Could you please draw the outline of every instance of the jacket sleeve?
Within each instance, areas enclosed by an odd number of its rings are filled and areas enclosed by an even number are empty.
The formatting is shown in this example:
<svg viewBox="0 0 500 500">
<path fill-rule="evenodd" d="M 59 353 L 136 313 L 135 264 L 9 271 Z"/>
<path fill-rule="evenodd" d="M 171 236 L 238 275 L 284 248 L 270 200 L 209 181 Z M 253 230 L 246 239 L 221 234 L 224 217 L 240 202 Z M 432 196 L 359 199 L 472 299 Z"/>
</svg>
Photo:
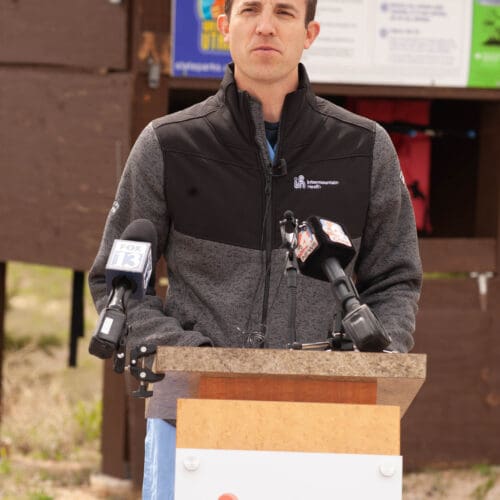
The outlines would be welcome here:
<svg viewBox="0 0 500 500">
<path fill-rule="evenodd" d="M 107 218 L 99 250 L 89 274 L 89 286 L 98 313 L 105 307 L 107 300 L 105 277 L 105 265 L 114 240 L 120 236 L 129 223 L 136 219 L 143 218 L 148 219 L 155 225 L 158 236 L 158 246 L 156 255 L 160 256 L 164 254 L 168 239 L 170 221 L 164 193 L 164 162 L 162 152 L 154 129 L 151 122 L 142 132 L 131 150 L 119 184 L 115 200 Z M 130 300 L 127 307 L 127 324 L 129 328 L 127 346 L 132 348 L 143 342 L 159 345 L 183 345 L 188 346 L 211 345 L 210 339 L 196 331 L 185 331 L 176 319 L 164 314 L 162 301 L 158 296 L 146 295 L 143 301 Z"/>
<path fill-rule="evenodd" d="M 366 303 L 376 315 L 393 340 L 389 348 L 401 352 L 408 352 L 414 345 L 413 334 L 415 327 L 415 319 L 422 281 L 422 272 L 414 214 L 409 194 L 400 167 L 396 152 L 389 136 L 381 126 L 377 125 L 374 144 L 370 199 L 366 224 L 355 269 L 357 286 L 362 302 Z"/>
</svg>

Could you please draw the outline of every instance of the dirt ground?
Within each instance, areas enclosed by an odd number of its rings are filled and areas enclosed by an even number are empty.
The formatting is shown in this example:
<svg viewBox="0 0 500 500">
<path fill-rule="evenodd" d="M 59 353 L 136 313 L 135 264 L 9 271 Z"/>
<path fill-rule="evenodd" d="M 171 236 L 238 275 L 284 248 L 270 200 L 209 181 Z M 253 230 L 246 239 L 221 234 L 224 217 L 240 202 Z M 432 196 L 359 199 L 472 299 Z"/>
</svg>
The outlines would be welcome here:
<svg viewBox="0 0 500 500">
<path fill-rule="evenodd" d="M 88 340 L 97 319 L 87 293 L 85 337 L 79 341 L 78 368 L 68 368 L 68 332 L 70 305 L 68 299 L 70 295 L 71 273 L 66 270 L 52 270 L 40 266 L 8 265 L 8 294 L 3 385 L 2 416 L 0 431 L 0 500 L 88 500 L 99 499 L 134 500 L 141 495 L 131 490 L 130 482 L 113 480 L 99 475 L 100 455 L 99 450 L 101 417 L 102 363 L 87 353 Z M 478 465 L 466 469 L 426 471 L 404 475 L 403 496 L 405 500 L 441 499 L 460 500 L 500 500 L 500 466 Z"/>
<path fill-rule="evenodd" d="M 117 481 L 99 476 L 97 462 L 75 462 L 67 461 L 61 462 L 29 458 L 17 454 L 9 459 L 13 473 L 9 474 L 0 473 L 0 498 L 6 500 L 15 499 L 38 500 L 98 500 L 102 499 L 135 500 L 140 498 L 140 493 L 132 491 L 130 483 L 126 481 Z M 487 471 L 466 469 L 456 470 L 430 471 L 404 475 L 403 500 L 423 500 L 427 499 L 442 500 L 500 500 L 500 467 L 492 467 Z"/>
</svg>

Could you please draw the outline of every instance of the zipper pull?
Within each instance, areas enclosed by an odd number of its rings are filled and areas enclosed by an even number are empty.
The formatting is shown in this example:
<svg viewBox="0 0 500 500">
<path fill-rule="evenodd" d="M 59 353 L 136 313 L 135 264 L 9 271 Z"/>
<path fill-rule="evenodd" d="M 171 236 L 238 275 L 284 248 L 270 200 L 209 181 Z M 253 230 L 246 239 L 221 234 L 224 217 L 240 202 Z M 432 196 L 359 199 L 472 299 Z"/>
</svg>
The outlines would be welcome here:
<svg viewBox="0 0 500 500">
<path fill-rule="evenodd" d="M 268 197 L 271 193 L 272 185 L 272 165 L 270 162 L 265 170 L 265 193 Z"/>
</svg>

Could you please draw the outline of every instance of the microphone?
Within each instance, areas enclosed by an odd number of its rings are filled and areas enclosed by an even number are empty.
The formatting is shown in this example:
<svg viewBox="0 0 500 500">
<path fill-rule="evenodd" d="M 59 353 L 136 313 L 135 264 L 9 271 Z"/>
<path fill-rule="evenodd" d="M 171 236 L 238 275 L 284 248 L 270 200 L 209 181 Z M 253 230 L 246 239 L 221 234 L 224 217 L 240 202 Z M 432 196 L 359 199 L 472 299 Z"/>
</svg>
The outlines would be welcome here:
<svg viewBox="0 0 500 500">
<path fill-rule="evenodd" d="M 391 339 L 368 306 L 360 303 L 359 296 L 355 287 L 350 278 L 345 274 L 344 270 L 354 257 L 355 251 L 352 242 L 340 224 L 315 216 L 311 216 L 299 227 L 297 248 L 295 252 L 300 271 L 303 275 L 330 282 L 334 296 L 340 304 L 345 315 L 341 323 L 345 331 L 353 341 L 358 350 L 377 352 L 384 350 L 390 343 Z"/>
<path fill-rule="evenodd" d="M 285 232 L 289 234 L 295 232 L 296 220 L 292 211 L 288 210 L 287 209 L 284 213 L 284 224 Z"/>
<path fill-rule="evenodd" d="M 279 221 L 280 226 L 280 230 L 282 239 L 282 247 L 287 249 L 293 253 L 297 245 L 297 233 L 298 219 L 296 219 L 292 211 L 286 210 L 283 215 L 283 219 Z"/>
<path fill-rule="evenodd" d="M 156 263 L 157 232 L 155 227 L 151 221 L 144 219 L 137 219 L 128 225 L 119 239 L 115 239 L 106 264 L 105 273 L 108 295 L 108 303 L 101 313 L 98 324 L 90 342 L 89 349 L 90 353 L 102 359 L 111 357 L 120 344 L 126 320 L 126 309 L 129 298 L 142 300 L 148 290 L 148 283 L 154 283 L 153 263 Z"/>
<path fill-rule="evenodd" d="M 115 240 L 108 258 L 105 271 L 107 290 L 110 294 L 116 289 L 122 286 L 132 291 L 131 298 L 140 300 L 144 298 L 150 280 L 153 276 L 152 266 L 156 259 L 157 234 L 156 229 L 152 222 L 146 219 L 136 219 L 127 226 L 120 238 Z"/>
</svg>

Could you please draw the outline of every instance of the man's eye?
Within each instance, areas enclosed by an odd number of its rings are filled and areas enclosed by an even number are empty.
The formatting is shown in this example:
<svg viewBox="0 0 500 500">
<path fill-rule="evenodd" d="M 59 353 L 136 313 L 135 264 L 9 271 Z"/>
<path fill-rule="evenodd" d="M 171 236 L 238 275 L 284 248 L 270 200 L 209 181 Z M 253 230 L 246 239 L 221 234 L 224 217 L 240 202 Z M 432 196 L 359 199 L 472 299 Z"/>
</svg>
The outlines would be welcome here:
<svg viewBox="0 0 500 500">
<path fill-rule="evenodd" d="M 280 15 L 286 16 L 293 17 L 293 13 L 291 11 L 285 10 L 279 10 L 276 12 Z"/>
</svg>

